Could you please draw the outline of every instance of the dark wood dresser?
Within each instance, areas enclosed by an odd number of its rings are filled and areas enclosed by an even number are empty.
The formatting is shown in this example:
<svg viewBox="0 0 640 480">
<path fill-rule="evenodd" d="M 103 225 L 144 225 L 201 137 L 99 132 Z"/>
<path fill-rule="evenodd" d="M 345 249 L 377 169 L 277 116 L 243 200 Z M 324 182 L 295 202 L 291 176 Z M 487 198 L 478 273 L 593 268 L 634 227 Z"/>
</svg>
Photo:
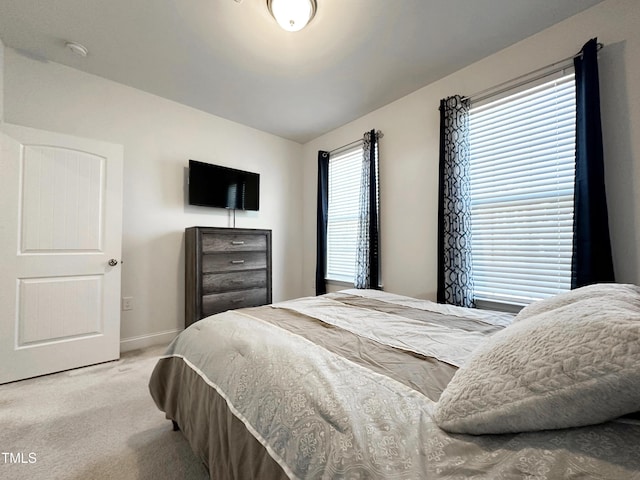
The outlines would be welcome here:
<svg viewBox="0 0 640 480">
<path fill-rule="evenodd" d="M 190 227 L 185 230 L 185 328 L 206 316 L 232 309 L 269 304 L 272 300 L 271 230 L 221 228 L 207 227 Z"/>
</svg>

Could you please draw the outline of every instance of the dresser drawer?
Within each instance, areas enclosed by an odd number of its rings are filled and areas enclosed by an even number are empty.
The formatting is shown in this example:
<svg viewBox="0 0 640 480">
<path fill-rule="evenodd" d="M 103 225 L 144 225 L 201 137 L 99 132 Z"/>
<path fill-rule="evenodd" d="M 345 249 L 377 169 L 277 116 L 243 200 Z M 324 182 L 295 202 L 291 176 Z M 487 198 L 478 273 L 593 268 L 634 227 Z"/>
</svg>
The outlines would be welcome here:
<svg viewBox="0 0 640 480">
<path fill-rule="evenodd" d="M 257 306 L 268 303 L 267 290 L 266 288 L 255 289 L 233 292 L 222 293 L 206 295 L 202 297 L 202 310 L 204 316 L 210 315 L 232 309 Z"/>
<path fill-rule="evenodd" d="M 265 252 L 234 252 L 236 253 L 218 254 L 211 254 L 203 255 L 202 262 L 202 273 L 251 270 L 249 269 L 263 269 L 267 267 L 267 256 Z"/>
<path fill-rule="evenodd" d="M 267 288 L 267 269 L 261 270 L 238 272 L 204 274 L 202 278 L 202 291 L 203 295 L 214 293 L 225 292 L 234 290 L 260 288 Z"/>
<path fill-rule="evenodd" d="M 202 253 L 223 252 L 258 251 L 267 251 L 267 239 L 265 235 L 245 234 L 231 234 L 209 233 L 202 233 Z"/>
</svg>

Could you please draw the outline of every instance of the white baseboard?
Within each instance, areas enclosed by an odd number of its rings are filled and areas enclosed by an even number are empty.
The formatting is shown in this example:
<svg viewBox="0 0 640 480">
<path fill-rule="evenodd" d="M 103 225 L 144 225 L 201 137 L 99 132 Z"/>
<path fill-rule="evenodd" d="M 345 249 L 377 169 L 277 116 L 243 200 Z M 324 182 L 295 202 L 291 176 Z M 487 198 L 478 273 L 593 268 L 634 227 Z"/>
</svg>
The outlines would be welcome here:
<svg viewBox="0 0 640 480">
<path fill-rule="evenodd" d="M 162 344 L 168 344 L 183 330 L 175 329 L 156 333 L 121 339 L 120 344 L 120 352 L 126 352 L 139 349 Z"/>
</svg>

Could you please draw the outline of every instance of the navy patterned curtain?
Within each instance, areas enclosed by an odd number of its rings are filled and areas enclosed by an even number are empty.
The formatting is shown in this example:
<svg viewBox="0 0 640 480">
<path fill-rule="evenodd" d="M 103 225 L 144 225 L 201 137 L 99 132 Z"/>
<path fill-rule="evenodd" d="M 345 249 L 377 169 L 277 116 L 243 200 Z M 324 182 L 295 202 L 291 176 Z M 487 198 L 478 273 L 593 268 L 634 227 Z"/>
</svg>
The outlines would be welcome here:
<svg viewBox="0 0 640 480">
<path fill-rule="evenodd" d="M 323 151 L 318 151 L 318 174 L 317 197 L 317 247 L 316 270 L 316 295 L 321 295 L 327 293 L 325 277 L 326 268 L 327 246 L 328 199 L 328 182 L 329 160 L 330 156 L 329 152 Z"/>
<path fill-rule="evenodd" d="M 363 141 L 363 164 L 361 182 L 358 233 L 356 263 L 356 276 L 354 284 L 356 288 L 368 288 L 379 289 L 379 207 L 378 174 L 378 136 L 374 130 L 365 133 Z"/>
<path fill-rule="evenodd" d="M 597 59 L 598 41 L 594 38 L 585 44 L 580 55 L 574 59 L 576 86 L 576 175 L 574 195 L 574 227 L 572 269 L 572 289 L 594 283 L 615 281 L 609 232 L 604 172 L 604 160 L 600 113 L 599 79 Z"/>
<path fill-rule="evenodd" d="M 474 307 L 471 249 L 471 228 L 469 183 L 468 100 L 456 95 L 442 100 L 440 104 L 440 140 L 439 185 L 438 240 L 438 289 L 437 296 L 438 302 L 467 307 Z"/>
</svg>

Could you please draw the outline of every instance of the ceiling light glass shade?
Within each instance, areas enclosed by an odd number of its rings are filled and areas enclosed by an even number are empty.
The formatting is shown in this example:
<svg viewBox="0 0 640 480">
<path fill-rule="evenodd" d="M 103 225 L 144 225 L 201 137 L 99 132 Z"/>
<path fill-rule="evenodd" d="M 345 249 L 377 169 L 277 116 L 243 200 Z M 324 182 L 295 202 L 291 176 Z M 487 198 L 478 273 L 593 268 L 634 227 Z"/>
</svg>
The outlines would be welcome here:
<svg viewBox="0 0 640 480">
<path fill-rule="evenodd" d="M 300 30 L 306 26 L 316 13 L 316 0 L 267 0 L 268 9 L 280 26 L 285 30 L 294 32 Z"/>
</svg>

